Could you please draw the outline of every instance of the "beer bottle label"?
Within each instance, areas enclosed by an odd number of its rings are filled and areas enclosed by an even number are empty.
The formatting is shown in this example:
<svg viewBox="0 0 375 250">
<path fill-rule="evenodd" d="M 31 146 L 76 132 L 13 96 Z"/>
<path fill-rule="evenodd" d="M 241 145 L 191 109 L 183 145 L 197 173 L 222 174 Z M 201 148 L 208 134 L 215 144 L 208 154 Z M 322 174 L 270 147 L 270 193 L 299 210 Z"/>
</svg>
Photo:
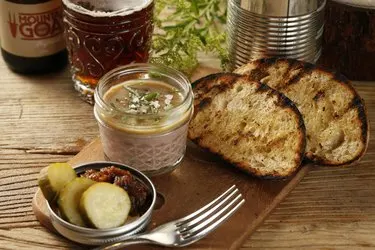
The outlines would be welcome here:
<svg viewBox="0 0 375 250">
<path fill-rule="evenodd" d="M 1 47 L 8 52 L 17 56 L 26 57 L 39 57 L 52 55 L 64 49 L 65 47 L 65 42 L 63 36 L 62 13 L 62 4 L 61 0 L 52 0 L 44 3 L 34 4 L 21 4 L 9 2 L 5 0 L 0 0 L 0 31 Z"/>
</svg>

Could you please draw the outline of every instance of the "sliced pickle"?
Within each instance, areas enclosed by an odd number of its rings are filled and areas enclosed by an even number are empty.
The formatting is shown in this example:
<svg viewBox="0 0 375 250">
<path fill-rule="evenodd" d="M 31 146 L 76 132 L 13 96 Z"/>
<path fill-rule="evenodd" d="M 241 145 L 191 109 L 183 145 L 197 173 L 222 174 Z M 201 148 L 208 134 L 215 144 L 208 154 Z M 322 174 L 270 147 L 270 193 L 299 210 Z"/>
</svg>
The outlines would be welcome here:
<svg viewBox="0 0 375 250">
<path fill-rule="evenodd" d="M 85 191 L 91 186 L 97 182 L 83 177 L 78 177 L 80 178 L 76 178 L 67 184 L 61 191 L 59 195 L 58 201 L 58 205 L 62 218 L 73 224 L 80 226 L 87 226 L 82 218 L 80 214 L 79 207 L 80 200 L 83 193 Z"/>
<path fill-rule="evenodd" d="M 52 202 L 56 200 L 60 191 L 66 184 L 72 180 L 77 177 L 76 173 L 70 165 L 66 163 L 55 163 L 48 166 L 48 168 L 42 170 L 38 182 L 39 186 L 45 198 L 50 202 Z"/>
<path fill-rule="evenodd" d="M 88 188 L 83 194 L 80 201 L 80 208 L 81 214 L 85 220 L 86 223 L 95 228 L 101 229 L 112 228 L 120 226 L 124 224 L 128 216 L 131 206 L 131 202 L 129 197 L 127 193 L 124 189 L 113 184 L 101 182 L 102 183 L 97 183 Z"/>
</svg>

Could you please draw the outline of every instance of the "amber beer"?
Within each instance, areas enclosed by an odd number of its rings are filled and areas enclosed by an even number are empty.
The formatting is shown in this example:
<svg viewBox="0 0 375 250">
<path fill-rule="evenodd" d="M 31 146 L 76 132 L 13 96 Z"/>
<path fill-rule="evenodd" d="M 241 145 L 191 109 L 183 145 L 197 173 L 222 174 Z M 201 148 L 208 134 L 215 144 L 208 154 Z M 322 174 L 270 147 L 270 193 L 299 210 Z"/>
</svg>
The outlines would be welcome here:
<svg viewBox="0 0 375 250">
<path fill-rule="evenodd" d="M 65 47 L 65 42 L 63 36 L 62 13 L 62 5 L 61 0 L 0 0 L 0 26 L 1 50 L 4 60 L 11 69 L 20 73 L 45 73 L 60 69 L 67 63 L 67 57 Z"/>
<path fill-rule="evenodd" d="M 63 0 L 64 10 L 64 24 L 71 67 L 72 76 L 76 89 L 86 101 L 93 103 L 93 93 L 98 81 L 104 74 L 120 65 L 124 65 L 136 62 L 148 62 L 151 39 L 153 28 L 152 21 L 154 4 L 152 0 L 113 0 L 109 1 L 101 0 Z"/>
</svg>

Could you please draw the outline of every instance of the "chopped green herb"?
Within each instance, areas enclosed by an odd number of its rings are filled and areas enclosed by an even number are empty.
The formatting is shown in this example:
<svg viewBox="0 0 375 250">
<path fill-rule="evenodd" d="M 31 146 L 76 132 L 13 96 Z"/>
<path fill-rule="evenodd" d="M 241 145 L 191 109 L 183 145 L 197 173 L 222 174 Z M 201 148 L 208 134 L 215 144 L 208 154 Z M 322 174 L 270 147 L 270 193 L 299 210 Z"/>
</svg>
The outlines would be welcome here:
<svg viewBox="0 0 375 250">
<path fill-rule="evenodd" d="M 116 88 L 116 93 L 112 93 L 112 98 L 110 103 L 112 107 L 116 110 L 135 115 L 141 114 L 161 114 L 170 109 L 174 107 L 178 102 L 182 101 L 181 94 L 173 94 L 173 92 L 177 91 L 177 88 L 170 86 L 163 82 L 159 81 L 152 82 L 154 81 L 147 82 L 139 81 L 134 81 L 136 82 L 122 84 Z M 137 83 L 148 83 L 146 84 L 139 84 Z"/>
<path fill-rule="evenodd" d="M 159 94 L 160 93 L 154 92 L 148 94 L 147 93 L 144 97 L 145 100 L 147 101 L 151 101 L 158 98 Z"/>
<path fill-rule="evenodd" d="M 127 86 L 124 86 L 125 89 L 134 95 L 138 95 L 138 93 L 134 90 L 131 88 Z"/>
</svg>

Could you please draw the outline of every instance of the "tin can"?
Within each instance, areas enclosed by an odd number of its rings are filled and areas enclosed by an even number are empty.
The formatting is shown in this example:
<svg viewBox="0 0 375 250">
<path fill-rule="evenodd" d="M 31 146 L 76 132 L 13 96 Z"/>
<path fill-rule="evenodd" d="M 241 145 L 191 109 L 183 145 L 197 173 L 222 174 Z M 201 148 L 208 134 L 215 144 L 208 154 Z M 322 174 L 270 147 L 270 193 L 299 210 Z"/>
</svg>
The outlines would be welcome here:
<svg viewBox="0 0 375 250">
<path fill-rule="evenodd" d="M 322 39 L 324 27 L 324 8 L 327 1 L 323 0 L 304 1 L 296 0 L 228 0 L 228 23 L 227 27 L 228 33 L 228 43 L 231 67 L 233 69 L 247 63 L 249 61 L 264 57 L 287 57 L 315 63 L 321 54 Z"/>
</svg>

